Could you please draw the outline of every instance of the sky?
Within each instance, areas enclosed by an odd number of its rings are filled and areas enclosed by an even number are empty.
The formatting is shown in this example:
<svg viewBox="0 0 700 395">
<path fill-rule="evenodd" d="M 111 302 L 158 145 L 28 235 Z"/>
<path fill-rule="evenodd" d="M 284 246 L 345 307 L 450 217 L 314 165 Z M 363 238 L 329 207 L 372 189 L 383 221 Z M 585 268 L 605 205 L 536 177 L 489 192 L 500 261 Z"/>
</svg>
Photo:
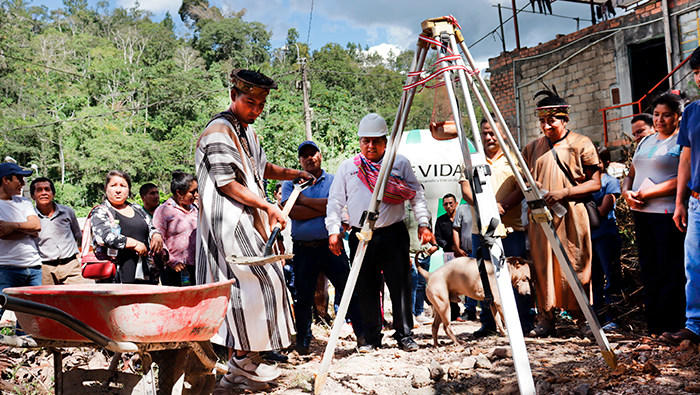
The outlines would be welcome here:
<svg viewBox="0 0 700 395">
<path fill-rule="evenodd" d="M 299 33 L 299 42 L 308 42 L 312 51 L 332 42 L 345 46 L 349 41 L 385 55 L 391 49 L 395 53 L 409 49 L 414 49 L 422 20 L 452 14 L 459 21 L 467 44 L 471 45 L 497 27 L 499 23 L 497 4 L 510 8 L 513 0 L 444 0 L 440 1 L 392 0 L 209 0 L 212 5 L 237 12 L 246 9 L 244 20 L 262 22 L 273 34 L 271 44 L 274 49 L 284 45 L 288 29 L 296 28 Z M 521 46 L 530 47 L 554 39 L 557 34 L 567 34 L 577 30 L 577 22 L 571 19 L 548 15 L 521 12 L 518 16 Z M 489 59 L 499 55 L 503 48 L 499 30 L 469 49 L 481 69 Z M 551 4 L 555 15 L 582 18 L 579 25 L 581 29 L 591 25 L 589 5 L 559 0 Z M 173 0 L 139 0 L 140 8 L 151 11 L 154 15 L 154 20 L 160 20 L 168 10 L 176 22 L 180 22 L 177 12 L 181 3 Z M 506 46 L 507 51 L 515 49 L 515 37 L 513 20 L 504 25 Z M 46 5 L 51 9 L 63 7 L 61 0 L 35 1 L 33 5 Z M 110 0 L 110 6 L 134 7 L 134 0 Z M 516 0 L 516 7 L 531 11 L 529 0 Z M 503 20 L 507 19 L 513 11 L 503 8 Z M 93 7 L 97 0 L 89 0 Z M 624 10 L 617 10 L 619 15 Z"/>
</svg>

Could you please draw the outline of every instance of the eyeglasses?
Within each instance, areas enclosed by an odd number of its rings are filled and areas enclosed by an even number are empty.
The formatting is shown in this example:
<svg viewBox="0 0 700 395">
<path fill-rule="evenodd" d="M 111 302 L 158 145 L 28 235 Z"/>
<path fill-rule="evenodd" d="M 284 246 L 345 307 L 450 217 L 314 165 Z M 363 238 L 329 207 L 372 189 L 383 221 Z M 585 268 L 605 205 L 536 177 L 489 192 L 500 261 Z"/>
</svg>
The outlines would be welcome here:
<svg viewBox="0 0 700 395">
<path fill-rule="evenodd" d="M 456 204 L 453 202 L 445 202 L 444 201 L 443 206 L 452 206 Z"/>
</svg>

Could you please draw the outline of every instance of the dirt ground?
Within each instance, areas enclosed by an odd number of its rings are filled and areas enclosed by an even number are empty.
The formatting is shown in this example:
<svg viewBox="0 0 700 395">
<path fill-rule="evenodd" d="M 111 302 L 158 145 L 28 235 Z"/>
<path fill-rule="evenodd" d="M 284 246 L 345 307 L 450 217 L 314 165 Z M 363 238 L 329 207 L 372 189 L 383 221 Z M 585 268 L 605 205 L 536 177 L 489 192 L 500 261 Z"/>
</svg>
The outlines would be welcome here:
<svg viewBox="0 0 700 395">
<path fill-rule="evenodd" d="M 440 347 L 433 347 L 430 324 L 414 330 L 416 342 L 421 346 L 417 352 L 403 352 L 391 337 L 392 330 L 385 331 L 383 348 L 371 354 L 360 354 L 356 352 L 354 341 L 341 341 L 324 388 L 323 394 L 365 394 L 369 395 L 424 394 L 466 394 L 475 395 L 498 394 L 518 394 L 519 389 L 507 338 L 496 336 L 475 340 L 470 334 L 481 326 L 476 322 L 453 322 L 452 327 L 463 346 L 454 346 L 441 330 L 439 335 Z M 560 325 L 558 337 L 535 339 L 525 338 L 533 376 L 539 394 L 581 395 L 590 394 L 675 394 L 700 393 L 700 366 L 697 347 L 689 345 L 670 347 L 658 340 L 629 333 L 609 334 L 608 339 L 618 358 L 618 368 L 614 371 L 606 365 L 594 340 L 575 336 L 574 325 Z M 280 365 L 285 373 L 267 393 L 295 395 L 313 392 L 313 383 L 330 330 L 326 327 L 315 326 L 311 355 L 302 357 L 291 352 L 289 363 Z M 232 393 L 217 387 L 216 395 Z"/>
<path fill-rule="evenodd" d="M 479 328 L 479 322 L 453 322 L 452 327 L 463 346 L 455 346 L 441 330 L 439 335 L 440 347 L 433 347 L 430 324 L 414 329 L 415 338 L 421 349 L 415 352 L 403 352 L 391 337 L 393 330 L 384 331 L 384 347 L 370 354 L 358 354 L 353 336 L 340 342 L 322 394 L 400 395 L 457 394 L 483 395 L 490 394 L 518 394 L 519 389 L 507 338 L 496 336 L 475 340 L 471 333 Z M 700 393 L 700 358 L 697 347 L 690 344 L 671 347 L 656 339 L 626 331 L 607 336 L 618 358 L 618 368 L 614 371 L 606 365 L 594 340 L 577 337 L 573 325 L 561 324 L 558 328 L 558 337 L 526 340 L 530 364 L 538 394 L 580 395 L 591 394 L 677 394 Z M 3 394 L 53 394 L 53 371 L 51 354 L 44 350 L 27 351 L 14 348 L 0 347 L 0 364 L 3 370 L 0 385 Z M 312 393 L 314 381 L 330 330 L 328 326 L 314 324 L 311 356 L 302 356 L 290 351 L 288 363 L 279 364 L 284 374 L 263 393 L 292 395 Z M 91 349 L 71 349 L 71 355 L 64 360 L 64 370 L 76 367 L 106 367 L 108 360 L 104 354 Z M 216 386 L 214 395 L 238 394 L 245 392 L 225 389 Z"/>
</svg>

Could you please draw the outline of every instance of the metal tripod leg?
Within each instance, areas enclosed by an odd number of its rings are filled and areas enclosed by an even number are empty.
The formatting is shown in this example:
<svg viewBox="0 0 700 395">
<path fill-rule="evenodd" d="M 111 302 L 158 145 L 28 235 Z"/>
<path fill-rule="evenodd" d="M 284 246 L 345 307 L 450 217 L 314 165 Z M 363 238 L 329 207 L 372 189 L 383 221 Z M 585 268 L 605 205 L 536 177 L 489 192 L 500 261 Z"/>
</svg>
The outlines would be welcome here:
<svg viewBox="0 0 700 395">
<path fill-rule="evenodd" d="M 486 169 L 486 160 L 473 105 L 464 83 L 462 83 L 464 101 L 472 128 L 477 152 L 473 154 L 469 154 L 465 135 L 462 126 L 451 74 L 450 70 L 443 75 L 457 129 L 467 173 L 472 191 L 477 224 L 480 234 L 484 234 L 484 225 L 488 225 L 493 221 L 499 224 L 496 234 L 505 237 L 505 230 L 501 222 L 490 174 Z M 509 272 L 505 259 L 501 238 L 497 238 L 489 250 L 490 259 L 493 265 L 497 286 L 501 301 L 515 368 L 521 394 L 535 394 L 536 392 L 528 357 Z M 429 34 L 446 44 L 451 49 L 453 54 L 458 54 L 459 50 L 454 39 L 453 28 L 451 24 L 428 24 L 424 23 L 424 34 Z M 442 59 L 449 55 L 443 50 L 438 49 L 438 59 Z M 457 70 L 461 81 L 466 81 L 466 73 L 462 70 Z M 442 61 L 443 68 L 449 66 L 446 61 Z M 484 106 L 485 112 L 489 111 Z"/>
<path fill-rule="evenodd" d="M 477 73 L 475 77 L 481 89 L 486 96 L 500 124 L 504 129 L 506 140 L 505 142 L 499 133 L 494 134 L 502 148 L 507 146 L 511 150 L 503 150 L 519 185 L 525 196 L 538 222 L 541 226 L 556 256 L 579 305 L 587 320 L 605 361 L 614 370 L 616 366 L 617 359 L 609 344 L 595 313 L 586 296 L 585 292 L 565 251 L 558 236 L 554 230 L 549 212 L 543 201 L 542 195 L 535 182 L 525 162 L 522 157 L 502 115 L 482 76 Z M 460 40 L 459 44 L 472 69 L 476 69 L 475 62 L 470 53 L 459 30 L 455 34 Z M 482 108 L 487 108 L 485 103 L 471 76 L 467 75 L 466 82 Z M 493 130 L 497 130 L 493 119 L 488 111 L 484 111 L 486 117 Z M 515 163 L 519 165 L 526 177 L 530 187 L 523 180 Z M 451 40 L 456 41 L 453 35 Z"/>
<path fill-rule="evenodd" d="M 357 235 L 360 240 L 344 290 L 339 307 L 314 385 L 314 394 L 321 394 L 338 340 L 339 334 L 345 319 L 349 305 L 364 258 L 368 244 L 371 239 L 378 214 L 380 205 L 391 171 L 415 92 L 415 89 L 403 92 L 389 142 L 371 199 L 366 218 L 361 230 Z M 412 63 L 411 70 L 421 70 L 429 47 L 420 40 L 417 45 L 417 49 Z M 417 77 L 408 76 L 406 84 L 414 82 Z"/>
</svg>

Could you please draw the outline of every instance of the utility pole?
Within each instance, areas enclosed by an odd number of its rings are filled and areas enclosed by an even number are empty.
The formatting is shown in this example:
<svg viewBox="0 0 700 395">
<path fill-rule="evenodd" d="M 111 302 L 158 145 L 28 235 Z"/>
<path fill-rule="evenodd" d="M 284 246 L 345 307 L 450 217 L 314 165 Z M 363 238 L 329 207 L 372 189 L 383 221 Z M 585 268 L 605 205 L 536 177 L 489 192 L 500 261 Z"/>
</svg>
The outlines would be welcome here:
<svg viewBox="0 0 700 395">
<path fill-rule="evenodd" d="M 296 88 L 302 90 L 303 94 L 303 106 L 305 126 L 305 130 L 306 140 L 312 141 L 311 120 L 311 110 L 309 104 L 309 82 L 307 81 L 306 58 L 300 57 L 300 53 L 298 45 L 294 42 L 297 52 L 297 62 L 300 66 L 300 71 L 302 75 L 302 81 L 296 81 Z M 289 46 L 287 45 L 281 48 L 285 51 L 289 50 Z"/>
<path fill-rule="evenodd" d="M 516 0 L 512 0 L 512 8 L 513 14 L 514 24 L 516 43 L 516 47 L 519 51 L 521 49 L 518 23 L 517 14 L 518 12 L 516 4 Z"/>
<path fill-rule="evenodd" d="M 306 62 L 306 58 L 299 58 L 300 70 L 301 70 L 302 78 L 301 87 L 302 85 L 303 98 L 304 116 L 305 124 L 306 140 L 312 140 L 311 121 L 311 111 L 309 105 L 309 82 L 307 81 Z"/>
</svg>

